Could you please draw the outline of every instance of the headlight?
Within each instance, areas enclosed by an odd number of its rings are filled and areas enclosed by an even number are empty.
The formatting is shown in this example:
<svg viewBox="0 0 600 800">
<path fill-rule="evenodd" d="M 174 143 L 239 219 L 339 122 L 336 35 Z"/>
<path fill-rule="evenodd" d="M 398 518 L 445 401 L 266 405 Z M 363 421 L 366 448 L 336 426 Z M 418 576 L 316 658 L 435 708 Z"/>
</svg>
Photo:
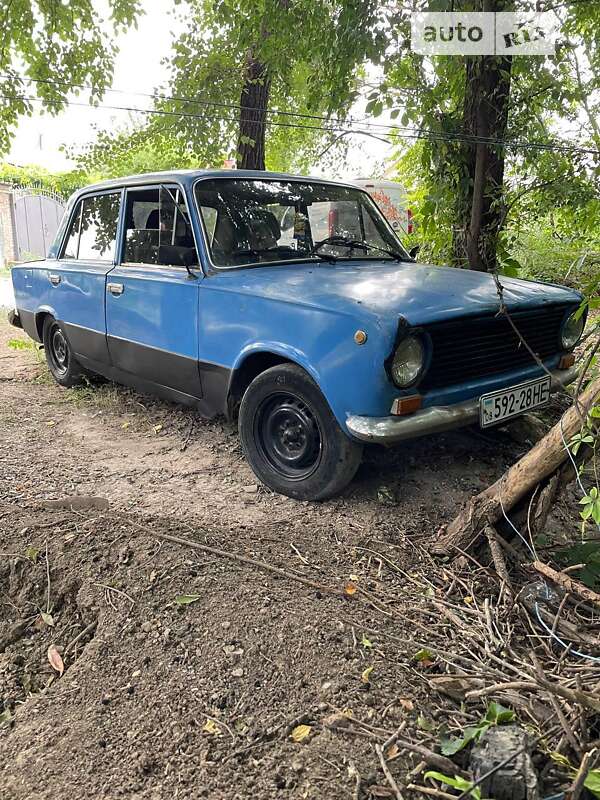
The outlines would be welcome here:
<svg viewBox="0 0 600 800">
<path fill-rule="evenodd" d="M 577 315 L 576 311 L 567 318 L 562 327 L 561 332 L 561 344 L 564 350 L 570 350 L 574 348 L 582 336 L 585 325 L 585 314 Z"/>
<path fill-rule="evenodd" d="M 398 386 L 402 388 L 408 387 L 416 381 L 424 367 L 425 359 L 424 347 L 420 339 L 414 336 L 407 336 L 400 343 L 394 355 L 391 367 L 391 373 L 394 383 Z"/>
</svg>

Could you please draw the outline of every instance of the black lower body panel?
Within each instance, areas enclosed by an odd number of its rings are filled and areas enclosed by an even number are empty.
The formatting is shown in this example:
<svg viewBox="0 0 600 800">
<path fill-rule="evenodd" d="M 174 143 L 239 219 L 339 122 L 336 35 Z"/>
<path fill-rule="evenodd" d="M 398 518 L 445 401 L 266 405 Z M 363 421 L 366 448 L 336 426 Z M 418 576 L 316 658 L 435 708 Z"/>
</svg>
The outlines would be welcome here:
<svg viewBox="0 0 600 800">
<path fill-rule="evenodd" d="M 82 367 L 107 379 L 133 388 L 143 393 L 155 395 L 167 400 L 195 408 L 205 418 L 228 414 L 227 400 L 232 369 L 209 363 L 200 363 L 195 359 L 115 337 L 108 337 L 103 333 L 72 324 L 59 321 L 76 356 Z M 23 330 L 34 340 L 40 342 L 41 338 L 33 312 L 19 310 L 18 315 Z"/>
<path fill-rule="evenodd" d="M 13 326 L 20 329 L 23 327 L 21 321 L 19 314 L 14 310 L 10 310 L 7 316 L 9 323 Z"/>
<path fill-rule="evenodd" d="M 78 359 L 84 357 L 100 362 L 109 363 L 109 355 L 105 333 L 69 323 L 63 322 L 59 322 L 63 329 L 72 348 Z"/>
<path fill-rule="evenodd" d="M 108 335 L 108 350 L 112 364 L 118 369 L 137 377 L 194 397 L 201 398 L 203 394 L 200 378 L 199 364 L 196 359 L 117 337 Z"/>
<path fill-rule="evenodd" d="M 162 351 L 135 345 L 136 349 L 147 350 L 152 352 L 142 354 L 147 370 L 147 375 L 138 374 L 114 365 L 80 356 L 77 358 L 85 368 L 110 380 L 133 388 L 142 393 L 155 395 L 169 401 L 195 408 L 202 417 L 210 419 L 218 415 L 226 415 L 228 390 L 231 370 L 218 365 L 206 364 Z M 152 355 L 158 353 L 163 354 L 158 360 L 152 360 Z M 196 378 L 189 373 L 192 364 Z M 183 374 L 178 373 L 178 367 L 184 367 Z M 166 382 L 171 380 L 175 385 Z M 152 364 L 155 368 L 150 371 Z M 135 366 L 141 362 L 136 361 Z M 200 391 L 201 385 L 204 391 Z"/>
<path fill-rule="evenodd" d="M 37 329 L 34 312 L 21 310 L 19 308 L 18 313 L 22 329 L 35 341 L 41 342 L 41 337 Z"/>
<path fill-rule="evenodd" d="M 204 416 L 209 418 L 216 415 L 215 411 L 206 408 L 202 398 L 197 397 L 140 377 L 120 369 L 112 365 L 94 361 L 84 357 L 79 357 L 81 365 L 91 372 L 102 376 L 111 381 L 133 388 L 141 393 L 157 396 L 169 401 L 195 408 Z"/>
</svg>

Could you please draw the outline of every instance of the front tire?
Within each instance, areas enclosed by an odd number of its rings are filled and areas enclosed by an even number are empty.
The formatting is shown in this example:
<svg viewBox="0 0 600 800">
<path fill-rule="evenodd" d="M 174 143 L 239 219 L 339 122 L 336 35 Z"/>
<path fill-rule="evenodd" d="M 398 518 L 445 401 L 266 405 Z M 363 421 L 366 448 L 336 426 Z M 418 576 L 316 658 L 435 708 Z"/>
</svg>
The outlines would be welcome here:
<svg viewBox="0 0 600 800">
<path fill-rule="evenodd" d="M 47 316 L 44 321 L 42 337 L 47 364 L 50 372 L 57 383 L 62 386 L 68 388 L 80 385 L 83 381 L 85 373 L 82 367 L 76 360 L 71 347 L 62 329 L 53 317 Z"/>
<path fill-rule="evenodd" d="M 363 446 L 351 440 L 341 429 L 317 385 L 301 368 L 293 364 L 285 364 L 270 368 L 253 380 L 243 396 L 239 414 L 239 432 L 245 457 L 258 478 L 270 488 L 277 492 L 299 500 L 323 500 L 339 493 L 353 479 L 361 460 Z"/>
</svg>

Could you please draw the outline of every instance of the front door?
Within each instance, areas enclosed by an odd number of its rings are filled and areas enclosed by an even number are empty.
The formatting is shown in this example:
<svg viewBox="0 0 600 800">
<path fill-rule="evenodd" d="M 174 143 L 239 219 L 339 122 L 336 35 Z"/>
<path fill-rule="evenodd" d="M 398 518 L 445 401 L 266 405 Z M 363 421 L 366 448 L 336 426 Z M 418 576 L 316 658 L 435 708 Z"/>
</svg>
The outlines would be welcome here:
<svg viewBox="0 0 600 800">
<path fill-rule="evenodd" d="M 162 185 L 133 188 L 126 190 L 122 230 L 121 261 L 106 277 L 106 328 L 109 353 L 113 365 L 120 370 L 145 382 L 164 387 L 194 397 L 202 397 L 198 366 L 198 286 L 201 275 L 191 227 L 182 191 L 176 186 Z"/>
</svg>

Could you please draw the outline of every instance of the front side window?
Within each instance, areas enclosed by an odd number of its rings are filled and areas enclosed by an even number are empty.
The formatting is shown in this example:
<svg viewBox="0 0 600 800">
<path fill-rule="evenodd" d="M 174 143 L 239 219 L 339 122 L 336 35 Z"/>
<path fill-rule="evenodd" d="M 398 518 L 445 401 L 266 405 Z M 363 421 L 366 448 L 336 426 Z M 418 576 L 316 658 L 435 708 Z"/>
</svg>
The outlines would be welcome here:
<svg viewBox="0 0 600 800">
<path fill-rule="evenodd" d="M 212 261 L 218 267 L 234 267 L 255 264 L 305 260 L 320 257 L 386 259 L 397 257 L 408 258 L 400 243 L 386 224 L 376 206 L 365 192 L 351 187 L 296 181 L 281 181 L 254 179 L 216 179 L 197 182 L 195 192 L 198 206 L 203 222 Z"/>
<path fill-rule="evenodd" d="M 180 189 L 176 187 L 163 186 L 128 190 L 125 211 L 125 245 L 123 259 L 124 263 L 164 266 L 176 266 L 185 267 L 198 266 L 198 260 L 190 221 L 184 197 Z"/>
<path fill-rule="evenodd" d="M 68 259 L 110 261 L 114 260 L 120 203 L 120 192 L 114 192 L 84 198 L 78 202 L 71 223 L 62 257 Z"/>
</svg>

